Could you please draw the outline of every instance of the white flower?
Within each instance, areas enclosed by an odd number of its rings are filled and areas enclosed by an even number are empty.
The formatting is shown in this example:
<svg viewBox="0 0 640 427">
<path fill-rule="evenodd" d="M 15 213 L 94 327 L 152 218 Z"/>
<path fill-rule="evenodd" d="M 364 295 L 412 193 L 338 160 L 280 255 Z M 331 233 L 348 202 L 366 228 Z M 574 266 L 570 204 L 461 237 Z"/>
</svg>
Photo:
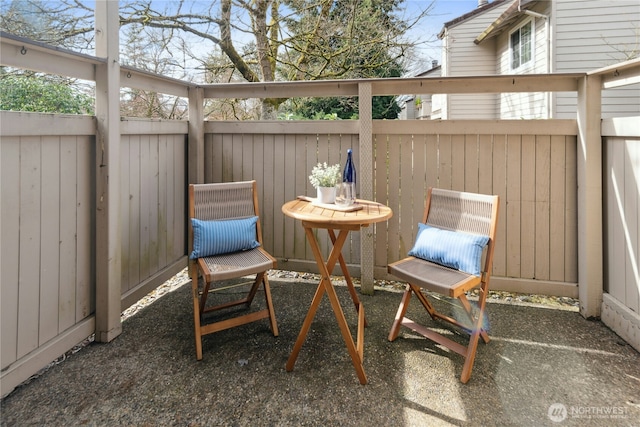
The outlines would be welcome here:
<svg viewBox="0 0 640 427">
<path fill-rule="evenodd" d="M 336 164 L 329 167 L 326 162 L 323 163 L 319 163 L 313 168 L 309 179 L 314 188 L 323 187 L 332 187 L 339 183 L 341 178 L 340 171 L 340 165 Z"/>
</svg>

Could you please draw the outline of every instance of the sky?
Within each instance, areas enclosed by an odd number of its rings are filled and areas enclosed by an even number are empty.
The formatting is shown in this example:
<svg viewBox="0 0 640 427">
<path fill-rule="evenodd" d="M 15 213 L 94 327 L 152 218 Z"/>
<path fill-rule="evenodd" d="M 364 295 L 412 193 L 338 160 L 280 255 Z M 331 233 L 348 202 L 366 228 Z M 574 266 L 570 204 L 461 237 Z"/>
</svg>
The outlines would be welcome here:
<svg viewBox="0 0 640 427">
<path fill-rule="evenodd" d="M 442 30 L 444 23 L 450 21 L 475 9 L 478 5 L 478 0 L 435 0 L 434 7 L 425 19 L 419 29 L 415 30 L 418 39 L 423 39 L 428 38 L 435 39 L 433 43 L 426 43 L 420 50 L 418 55 L 426 61 L 426 66 L 422 67 L 417 65 L 416 73 L 429 70 L 432 59 L 441 62 L 441 41 L 437 38 L 437 34 Z M 431 0 L 406 0 L 407 14 L 409 15 L 425 8 L 431 3 Z M 413 38 L 412 31 L 409 35 Z M 418 36 L 418 32 L 423 34 Z"/>
</svg>

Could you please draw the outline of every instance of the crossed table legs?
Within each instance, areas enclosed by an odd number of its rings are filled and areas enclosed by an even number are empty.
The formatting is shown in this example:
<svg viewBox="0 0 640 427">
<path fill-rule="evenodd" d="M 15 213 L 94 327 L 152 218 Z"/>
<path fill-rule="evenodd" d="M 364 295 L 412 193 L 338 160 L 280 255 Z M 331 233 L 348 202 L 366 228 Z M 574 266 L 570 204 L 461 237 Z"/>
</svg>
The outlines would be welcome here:
<svg viewBox="0 0 640 427">
<path fill-rule="evenodd" d="M 358 297 L 347 269 L 341 251 L 349 232 L 353 230 L 359 230 L 360 225 L 349 225 L 339 227 L 339 233 L 337 239 L 333 228 L 319 226 L 318 223 L 302 222 L 305 232 L 320 271 L 321 279 L 292 351 L 286 364 L 286 368 L 288 372 L 292 371 L 301 348 L 305 340 L 314 317 L 325 292 L 328 296 L 357 375 L 361 384 L 367 384 L 367 380 L 363 365 L 364 335 L 364 329 L 366 322 L 363 306 Z M 330 277 L 337 260 L 340 264 L 352 299 L 355 305 L 358 316 L 357 339 L 355 344 Z M 325 264 L 317 241 L 313 232 L 313 228 L 326 228 L 333 244 L 332 250 Z"/>
</svg>

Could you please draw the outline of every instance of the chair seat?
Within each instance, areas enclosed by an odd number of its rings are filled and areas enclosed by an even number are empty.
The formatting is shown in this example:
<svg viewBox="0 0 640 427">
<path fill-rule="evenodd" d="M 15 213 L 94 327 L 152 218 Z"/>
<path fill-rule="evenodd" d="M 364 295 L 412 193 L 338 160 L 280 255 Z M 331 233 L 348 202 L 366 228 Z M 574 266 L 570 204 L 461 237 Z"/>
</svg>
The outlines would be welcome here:
<svg viewBox="0 0 640 427">
<path fill-rule="evenodd" d="M 199 261 L 201 263 L 203 271 L 207 281 L 220 281 L 247 275 L 256 274 L 276 267 L 275 259 L 260 247 L 254 249 L 232 253 L 200 258 Z"/>
<path fill-rule="evenodd" d="M 388 272 L 405 281 L 419 286 L 422 288 L 455 298 L 462 293 L 471 288 L 478 285 L 481 281 L 480 277 L 476 276 L 435 263 L 418 258 L 412 257 L 408 257 L 395 263 L 388 265 Z"/>
</svg>

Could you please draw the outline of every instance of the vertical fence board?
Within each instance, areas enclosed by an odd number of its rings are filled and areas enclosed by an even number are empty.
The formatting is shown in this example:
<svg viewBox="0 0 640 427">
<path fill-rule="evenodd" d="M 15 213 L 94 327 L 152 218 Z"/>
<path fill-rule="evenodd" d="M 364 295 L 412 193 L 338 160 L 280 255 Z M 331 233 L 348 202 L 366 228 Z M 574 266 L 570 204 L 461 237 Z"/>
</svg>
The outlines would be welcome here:
<svg viewBox="0 0 640 427">
<path fill-rule="evenodd" d="M 578 283 L 578 251 L 577 242 L 578 238 L 577 215 L 577 136 L 566 136 L 567 147 L 566 156 L 566 166 L 567 174 L 565 178 L 566 191 L 565 208 L 565 241 L 567 242 L 564 255 L 565 259 L 565 282 Z"/>
<path fill-rule="evenodd" d="M 284 157 L 285 170 L 284 194 L 304 194 L 299 192 L 299 180 L 306 178 L 299 176 L 300 172 L 305 166 L 304 161 L 306 154 L 304 151 L 304 138 L 301 144 L 296 143 L 303 135 L 283 135 L 285 150 L 282 154 Z M 278 240 L 278 246 L 283 248 L 283 252 L 280 256 L 291 253 L 298 253 L 296 245 L 298 243 L 294 237 L 298 227 L 301 226 L 294 221 L 286 221 L 283 213 L 277 211 L 277 207 L 274 203 L 274 208 L 273 217 L 278 229 L 275 233 Z"/>
<path fill-rule="evenodd" d="M 426 192 L 429 187 L 438 187 L 439 161 L 439 135 L 426 135 L 426 181 L 424 189 L 422 191 L 423 206 L 421 211 L 424 211 L 426 200 Z"/>
<path fill-rule="evenodd" d="M 386 144 L 388 152 L 387 179 L 388 180 L 387 187 L 388 194 L 387 205 L 395 207 L 393 216 L 388 222 L 388 234 L 387 238 L 388 252 L 388 259 L 400 259 L 407 254 L 404 249 L 411 239 L 411 236 L 404 231 L 404 224 L 400 224 L 400 213 L 402 209 L 400 198 L 398 181 L 399 183 L 401 162 L 400 139 L 400 135 L 387 135 L 382 137 Z"/>
<path fill-rule="evenodd" d="M 421 221 L 425 206 L 426 200 L 427 176 L 426 178 L 428 149 L 428 141 L 426 135 L 413 135 L 413 176 L 411 190 L 412 197 L 411 234 L 414 237 L 417 233 L 417 223 Z M 412 247 L 414 242 L 405 242 L 406 251 L 402 251 L 405 253 Z"/>
<path fill-rule="evenodd" d="M 507 172 L 508 168 L 507 163 L 507 144 L 505 135 L 493 135 L 493 142 L 485 138 L 481 143 L 480 153 L 488 150 L 492 153 L 491 168 L 482 168 L 490 170 L 483 172 L 491 174 L 488 178 L 491 182 L 491 189 L 486 191 L 485 186 L 481 187 L 481 191 L 491 194 L 496 194 L 500 196 L 500 203 L 498 215 L 497 233 L 494 254 L 493 268 L 492 275 L 505 276 L 507 269 L 507 262 L 506 258 L 507 254 L 506 244 L 507 238 Z M 485 162 L 481 161 L 481 165 Z"/>
<path fill-rule="evenodd" d="M 61 176 L 60 163 L 60 139 L 56 137 L 41 137 L 42 146 L 41 186 L 42 190 L 41 207 L 43 213 L 40 218 L 40 256 L 41 262 L 39 267 L 40 285 L 39 303 L 40 307 L 39 318 L 39 344 L 45 343 L 58 334 L 58 302 L 60 255 L 59 251 L 60 233 L 61 200 L 60 193 Z M 72 203 L 73 208 L 76 203 Z M 75 309 L 73 313 L 75 318 Z"/>
<path fill-rule="evenodd" d="M 130 195 L 129 200 L 129 234 L 128 238 L 129 244 L 129 279 L 127 288 L 122 288 L 128 290 L 141 281 L 141 275 L 140 271 L 141 267 L 140 259 L 141 235 L 142 234 L 140 221 L 141 213 L 141 194 L 142 190 L 141 185 L 140 167 L 141 161 L 141 142 L 139 136 L 128 136 L 130 157 L 129 186 Z"/>
<path fill-rule="evenodd" d="M 507 135 L 506 177 L 507 181 L 506 206 L 506 215 L 503 220 L 506 227 L 506 233 L 503 238 L 506 244 L 506 277 L 521 277 L 522 263 L 522 256 L 521 252 L 522 242 L 522 196 L 521 191 L 522 169 L 522 141 L 520 135 Z"/>
<path fill-rule="evenodd" d="M 535 236 L 536 240 L 535 245 L 535 278 L 541 280 L 549 280 L 550 247 L 549 244 L 550 232 L 549 215 L 549 189 L 552 183 L 550 181 L 550 136 L 537 136 L 535 150 L 535 207 L 534 211 L 535 217 Z"/>
<path fill-rule="evenodd" d="M 40 265 L 40 245 L 41 185 L 40 181 L 41 165 L 41 142 L 39 137 L 23 137 L 21 141 L 20 154 L 20 196 L 19 200 L 20 226 L 18 297 L 18 336 L 17 353 L 18 359 L 38 347 L 38 320 L 40 283 L 39 276 L 39 269 L 34 267 Z"/>
<path fill-rule="evenodd" d="M 625 275 L 625 265 L 624 246 L 617 243 L 623 241 L 625 237 L 624 230 L 624 207 L 623 203 L 624 179 L 624 174 L 620 173 L 624 168 L 624 146 L 619 140 L 611 139 L 607 145 L 607 157 L 609 164 L 607 202 L 607 206 L 611 207 L 608 212 L 608 218 L 606 230 L 607 240 L 607 263 L 609 276 L 608 281 L 608 289 L 604 289 L 612 296 L 620 302 L 625 303 L 626 295 L 624 275 Z"/>
<path fill-rule="evenodd" d="M 273 230 L 265 229 L 263 237 L 270 243 L 273 256 L 282 256 L 282 241 L 283 237 L 274 234 L 275 222 L 276 218 L 274 209 L 276 208 L 274 203 L 275 193 L 278 189 L 277 177 L 277 173 L 275 165 L 275 160 L 278 155 L 283 153 L 278 153 L 275 146 L 275 138 L 271 135 L 264 135 L 261 139 L 264 146 L 264 158 L 265 164 L 273 165 L 269 170 L 265 170 L 264 205 L 264 223 Z"/>
<path fill-rule="evenodd" d="M 493 158 L 495 154 L 493 147 L 493 135 L 479 135 L 477 145 L 477 160 L 475 165 L 477 169 L 477 182 L 478 180 L 477 192 L 485 194 L 495 194 L 493 187 L 493 176 L 495 168 L 494 169 Z"/>
<path fill-rule="evenodd" d="M 275 229 L 274 223 L 277 217 L 274 217 L 272 212 L 267 210 L 267 203 L 266 194 L 270 194 L 272 182 L 272 166 L 266 162 L 266 153 L 273 153 L 272 146 L 267 147 L 267 143 L 272 143 L 272 139 L 267 139 L 267 135 L 256 135 L 253 139 L 253 151 L 254 177 L 256 180 L 260 198 L 259 205 L 262 227 L 262 231 L 263 241 L 268 251 L 273 254 L 274 250 L 275 240 L 283 238 L 273 232 L 269 233 L 268 227 L 271 226 Z"/>
<path fill-rule="evenodd" d="M 75 148 L 76 156 L 76 164 L 74 168 L 75 176 L 75 203 L 74 207 L 76 232 L 75 239 L 75 256 L 76 264 L 75 268 L 76 300 L 76 323 L 86 318 L 95 311 L 95 289 L 93 279 L 94 275 L 92 269 L 95 255 L 92 242 L 92 230 L 93 206 L 92 202 L 93 188 L 92 182 L 94 159 L 93 149 L 94 141 L 94 136 L 85 136 L 81 137 L 69 137 L 69 145 Z"/>
<path fill-rule="evenodd" d="M 294 135 L 286 135 L 285 140 L 286 152 L 290 154 L 286 160 L 286 168 L 289 169 L 287 179 L 284 197 L 287 201 L 299 195 L 309 195 L 315 197 L 315 193 L 311 192 L 307 194 L 307 187 L 308 177 L 310 169 L 307 165 L 307 139 L 306 135 L 296 134 Z M 299 221 L 286 221 L 285 216 L 281 210 L 281 206 L 277 206 L 273 216 L 278 219 L 285 231 L 282 237 L 285 241 L 285 245 L 291 245 L 291 253 L 285 248 L 285 253 L 305 254 L 305 247 L 306 243 L 303 230 Z M 287 198 L 286 194 L 290 194 L 294 196 Z"/>
<path fill-rule="evenodd" d="M 464 180 L 463 191 L 479 193 L 480 179 L 479 173 L 480 169 L 479 160 L 479 151 L 478 153 L 480 135 L 464 135 L 464 168 L 462 168 Z"/>
<path fill-rule="evenodd" d="M 121 235 L 122 245 L 121 254 L 122 258 L 121 265 L 121 285 L 123 289 L 129 289 L 130 285 L 130 272 L 132 255 L 130 251 L 131 247 L 130 243 L 131 227 L 130 206 L 132 202 L 131 183 L 130 170 L 131 172 L 130 155 L 130 137 L 121 136 L 120 161 L 120 195 Z"/>
<path fill-rule="evenodd" d="M 461 191 L 465 191 L 465 182 L 468 172 L 465 168 L 466 160 L 466 135 L 451 135 L 451 154 L 449 159 L 450 163 L 450 167 L 448 169 L 450 184 L 452 190 Z M 476 152 L 472 153 L 475 157 Z"/>
<path fill-rule="evenodd" d="M 535 200 L 536 189 L 535 182 L 535 136 L 525 135 L 522 138 L 522 157 L 521 163 L 522 167 L 521 194 L 521 245 L 520 249 L 521 261 L 521 275 L 525 278 L 535 278 L 535 244 L 538 232 L 535 228 L 535 211 L 536 213 Z"/>
<path fill-rule="evenodd" d="M 148 172 L 145 180 L 149 182 L 148 203 L 148 224 L 149 236 L 148 251 L 144 254 L 148 261 L 148 271 L 145 277 L 146 279 L 159 270 L 159 253 L 158 240 L 159 236 L 158 229 L 158 207 L 159 183 L 158 179 L 159 175 L 159 139 L 157 135 L 151 135 L 149 139 L 149 147 Z"/>
<path fill-rule="evenodd" d="M 156 271 L 161 266 L 166 266 L 168 262 L 167 251 L 168 226 L 167 221 L 167 217 L 171 208 L 167 203 L 168 191 L 168 175 L 169 173 L 168 152 L 171 142 L 167 140 L 171 137 L 169 136 L 163 136 L 159 138 L 158 145 L 158 196 L 157 205 L 158 210 L 157 217 L 157 255 L 156 259 L 157 263 Z"/>
<path fill-rule="evenodd" d="M 388 198 L 389 192 L 387 186 L 388 181 L 387 170 L 388 161 L 386 140 L 380 135 L 374 135 L 372 140 L 374 152 L 372 157 L 373 165 L 373 188 L 375 200 L 384 204 L 388 204 Z M 386 266 L 388 258 L 388 251 L 389 221 L 376 225 L 374 264 L 377 266 Z"/>
<path fill-rule="evenodd" d="M 438 182 L 436 186 L 437 187 L 445 189 L 452 189 L 453 184 L 452 181 L 452 168 L 453 136 L 449 135 L 439 135 L 438 158 Z M 459 173 L 463 175 L 463 172 Z"/>
<path fill-rule="evenodd" d="M 549 247 L 550 253 L 549 276 L 549 280 L 563 282 L 565 275 L 565 264 L 564 259 L 565 243 L 564 230 L 566 226 L 565 221 L 565 208 L 566 201 L 565 187 L 566 165 L 566 146 L 564 136 L 551 136 L 550 159 L 551 165 L 550 169 L 549 220 Z"/>
<path fill-rule="evenodd" d="M 177 259 L 184 254 L 184 246 L 182 237 L 184 235 L 188 219 L 185 214 L 186 208 L 186 191 L 180 191 L 181 188 L 187 188 L 187 183 L 185 179 L 185 174 L 188 170 L 185 164 L 186 147 L 188 142 L 184 135 L 176 134 L 173 138 L 170 146 L 168 150 L 168 193 L 167 197 L 169 218 L 168 216 L 168 263 Z"/>
<path fill-rule="evenodd" d="M 625 283 L 636 283 L 636 286 L 626 286 L 625 301 L 626 306 L 636 313 L 640 313 L 640 219 L 640 141 L 634 141 L 628 140 L 621 143 L 624 147 L 624 202 L 625 222 L 629 232 L 624 241 L 628 242 L 625 249 Z"/>
<path fill-rule="evenodd" d="M 15 203 L 20 197 L 20 186 L 15 184 L 20 182 L 20 137 L 3 137 L 0 146 L 0 190 L 2 194 L 0 201 L 0 232 L 1 236 L 0 243 L 0 298 L 2 305 L 0 312 L 0 334 L 2 338 L 2 344 L 0 350 L 1 369 L 3 370 L 15 361 L 17 357 L 18 314 L 19 304 L 19 253 L 17 249 L 20 245 L 20 212 Z"/>
<path fill-rule="evenodd" d="M 398 188 L 400 196 L 398 213 L 396 213 L 401 229 L 400 239 L 399 258 L 406 256 L 407 252 L 411 249 L 415 235 L 415 228 L 417 228 L 417 224 L 415 224 L 413 200 L 414 196 L 413 189 L 414 172 L 412 143 L 410 135 L 402 135 L 399 137 L 400 157 L 400 175 L 399 183 L 391 188 Z"/>
<path fill-rule="evenodd" d="M 149 179 L 153 170 L 150 166 L 151 150 L 151 143 L 149 135 L 142 135 L 140 138 L 140 161 L 138 166 L 140 173 L 140 217 L 137 219 L 140 223 L 140 244 L 138 256 L 140 261 L 140 282 L 148 277 L 150 272 L 150 260 L 151 232 L 149 223 L 150 217 L 151 192 L 153 191 L 153 185 Z"/>
<path fill-rule="evenodd" d="M 59 229 L 60 274 L 59 301 L 57 327 L 62 332 L 76 323 L 76 277 L 79 260 L 84 258 L 83 253 L 78 251 L 77 234 L 78 226 L 77 219 L 77 185 L 78 179 L 77 172 L 78 164 L 85 159 L 78 157 L 78 143 L 76 137 L 68 137 L 63 140 L 60 158 L 60 205 L 61 211 Z"/>
<path fill-rule="evenodd" d="M 274 242 L 277 253 L 284 255 L 284 242 L 288 239 L 283 235 L 284 231 L 283 216 L 281 209 L 282 205 L 286 202 L 284 189 L 287 181 L 294 179 L 292 167 L 295 163 L 295 152 L 286 153 L 285 135 L 266 135 L 266 139 L 272 140 L 273 152 L 273 161 L 274 175 L 273 182 L 274 188 L 272 200 L 272 205 L 267 213 L 275 227 L 278 227 L 273 231 L 279 236 L 285 237 Z"/>
</svg>

